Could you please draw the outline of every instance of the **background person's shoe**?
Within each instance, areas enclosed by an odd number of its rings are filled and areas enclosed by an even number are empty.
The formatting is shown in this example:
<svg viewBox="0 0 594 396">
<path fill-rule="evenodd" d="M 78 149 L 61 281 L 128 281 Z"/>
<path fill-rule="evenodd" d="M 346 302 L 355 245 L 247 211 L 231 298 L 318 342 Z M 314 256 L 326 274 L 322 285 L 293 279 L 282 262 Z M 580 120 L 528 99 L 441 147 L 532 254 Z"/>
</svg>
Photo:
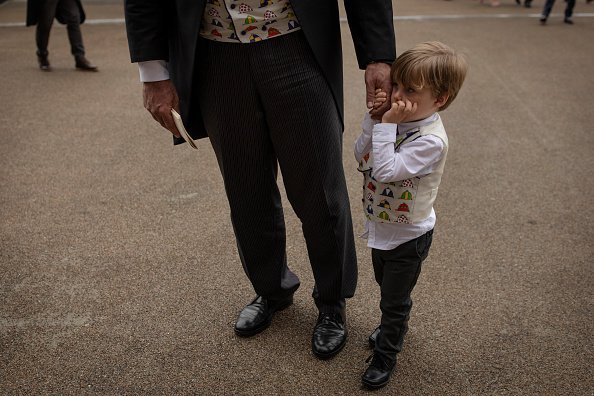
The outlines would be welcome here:
<svg viewBox="0 0 594 396">
<path fill-rule="evenodd" d="M 75 59 L 75 65 L 76 69 L 82 70 L 85 71 L 98 71 L 98 70 L 97 66 L 93 65 L 86 57 L 82 56 L 76 56 Z"/>
<path fill-rule="evenodd" d="M 45 55 L 41 54 L 38 51 L 37 55 L 39 67 L 42 71 L 51 71 L 51 67 L 49 61 L 48 56 L 46 53 Z"/>
<path fill-rule="evenodd" d="M 547 20 L 547 17 L 545 16 L 541 16 L 539 20 L 542 25 L 546 24 Z"/>
<path fill-rule="evenodd" d="M 273 316 L 275 312 L 285 309 L 293 303 L 293 296 L 291 296 L 282 300 L 269 300 L 261 296 L 258 296 L 241 311 L 235 324 L 234 329 L 236 334 L 243 337 L 247 337 L 255 335 L 263 331 L 270 325 Z"/>
<path fill-rule="evenodd" d="M 568 24 L 573 25 L 574 23 L 571 18 L 565 18 L 564 21 L 564 23 Z"/>
<path fill-rule="evenodd" d="M 347 334 L 346 326 L 342 314 L 338 313 L 328 313 L 320 312 L 312 336 L 312 350 L 315 356 L 321 359 L 328 359 L 334 356 L 343 349 L 344 345 L 346 344 Z"/>
</svg>

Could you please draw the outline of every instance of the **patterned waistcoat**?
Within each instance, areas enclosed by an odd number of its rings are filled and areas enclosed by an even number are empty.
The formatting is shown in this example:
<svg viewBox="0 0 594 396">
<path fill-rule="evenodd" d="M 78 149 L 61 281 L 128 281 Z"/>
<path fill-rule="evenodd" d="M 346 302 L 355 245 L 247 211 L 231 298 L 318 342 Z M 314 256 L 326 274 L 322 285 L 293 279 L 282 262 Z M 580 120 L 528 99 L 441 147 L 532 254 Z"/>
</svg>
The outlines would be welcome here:
<svg viewBox="0 0 594 396">
<path fill-rule="evenodd" d="M 208 0 L 205 9 L 201 26 L 201 36 L 209 40 L 237 43 L 253 43 L 295 31 L 301 29 L 289 0 Z"/>
<path fill-rule="evenodd" d="M 358 170 L 364 174 L 363 195 L 364 214 L 371 221 L 386 223 L 396 223 L 413 224 L 423 220 L 430 216 L 444 169 L 448 147 L 448 139 L 440 117 L 434 123 L 413 129 L 404 134 L 399 134 L 395 143 L 395 152 L 399 151 L 403 146 L 413 141 L 420 136 L 433 135 L 441 139 L 444 143 L 444 149 L 442 157 L 435 167 L 433 172 L 427 175 L 395 182 L 383 183 L 377 181 L 370 175 L 373 168 L 373 158 L 372 153 L 366 154 L 359 164 Z"/>
</svg>

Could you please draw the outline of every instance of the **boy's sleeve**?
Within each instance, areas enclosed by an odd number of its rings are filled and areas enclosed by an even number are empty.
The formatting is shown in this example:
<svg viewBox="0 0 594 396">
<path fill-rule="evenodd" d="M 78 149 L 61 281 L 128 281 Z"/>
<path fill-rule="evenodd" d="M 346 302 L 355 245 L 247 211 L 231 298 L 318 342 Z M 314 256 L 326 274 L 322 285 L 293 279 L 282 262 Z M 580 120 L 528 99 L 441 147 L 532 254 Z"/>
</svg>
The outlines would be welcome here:
<svg viewBox="0 0 594 396">
<path fill-rule="evenodd" d="M 364 155 L 371 151 L 372 145 L 372 133 L 374 125 L 380 122 L 371 118 L 370 114 L 366 112 L 361 126 L 362 132 L 356 141 L 354 147 L 354 153 L 355 157 L 358 162 L 362 159 Z"/>
<path fill-rule="evenodd" d="M 400 150 L 396 153 L 394 143 L 396 140 L 397 124 L 380 123 L 376 125 L 373 130 L 372 151 L 374 158 L 374 163 L 372 174 L 375 179 L 383 183 L 400 181 L 413 177 L 426 175 L 433 171 L 433 166 L 440 160 L 443 153 L 444 144 L 438 137 L 430 135 L 422 136 L 411 142 L 401 146 Z"/>
</svg>

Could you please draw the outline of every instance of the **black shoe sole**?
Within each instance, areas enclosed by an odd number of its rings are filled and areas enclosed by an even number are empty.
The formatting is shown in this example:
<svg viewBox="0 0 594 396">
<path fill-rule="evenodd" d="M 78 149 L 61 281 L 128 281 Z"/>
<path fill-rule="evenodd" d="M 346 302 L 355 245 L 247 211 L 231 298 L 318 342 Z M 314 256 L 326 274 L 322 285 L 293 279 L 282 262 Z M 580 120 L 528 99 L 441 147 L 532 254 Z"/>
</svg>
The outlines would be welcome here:
<svg viewBox="0 0 594 396">
<path fill-rule="evenodd" d="M 287 308 L 294 303 L 292 297 L 285 301 L 271 312 L 270 318 L 262 323 L 260 326 L 247 330 L 241 330 L 234 327 L 235 334 L 241 337 L 250 337 L 260 333 L 269 327 L 272 321 L 272 317 L 274 316 L 274 313 L 281 311 Z"/>
<path fill-rule="evenodd" d="M 390 379 L 389 377 L 387 380 L 381 383 L 373 383 L 367 382 L 364 380 L 362 380 L 362 383 L 364 387 L 370 390 L 375 390 L 383 387 L 388 384 L 388 383 Z"/>
</svg>

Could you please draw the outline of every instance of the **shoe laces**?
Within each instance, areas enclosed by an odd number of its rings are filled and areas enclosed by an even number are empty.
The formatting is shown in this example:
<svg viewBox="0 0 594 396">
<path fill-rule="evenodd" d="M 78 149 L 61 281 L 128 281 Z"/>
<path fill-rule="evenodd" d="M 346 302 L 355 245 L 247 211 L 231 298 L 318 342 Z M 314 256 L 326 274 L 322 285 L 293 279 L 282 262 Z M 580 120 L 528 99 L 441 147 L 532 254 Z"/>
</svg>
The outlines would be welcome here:
<svg viewBox="0 0 594 396">
<path fill-rule="evenodd" d="M 342 316 L 338 313 L 320 313 L 318 319 L 318 325 L 325 325 L 340 326 L 344 323 L 343 322 Z"/>
<path fill-rule="evenodd" d="M 377 368 L 381 370 L 386 370 L 390 369 L 390 365 L 388 363 L 385 358 L 384 358 L 380 355 L 376 353 L 372 353 L 366 360 L 365 362 L 367 363 L 371 362 L 369 366 L 372 366 Z"/>
</svg>

